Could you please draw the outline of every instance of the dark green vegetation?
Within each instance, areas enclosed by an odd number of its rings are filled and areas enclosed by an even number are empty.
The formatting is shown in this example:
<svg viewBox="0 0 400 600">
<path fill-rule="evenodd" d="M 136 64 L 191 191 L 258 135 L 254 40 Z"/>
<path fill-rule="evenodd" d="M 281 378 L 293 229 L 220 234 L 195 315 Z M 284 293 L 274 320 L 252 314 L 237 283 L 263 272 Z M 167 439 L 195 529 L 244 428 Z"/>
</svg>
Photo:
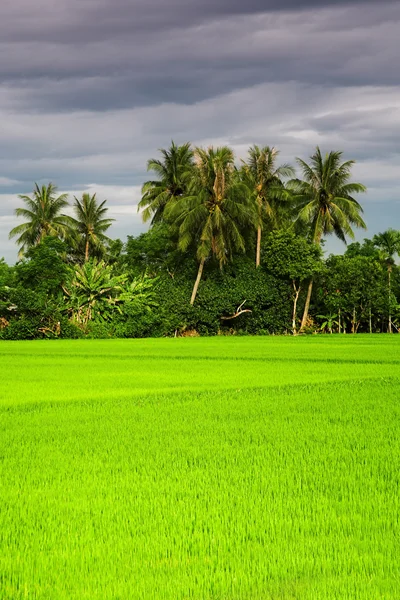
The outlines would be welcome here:
<svg viewBox="0 0 400 600">
<path fill-rule="evenodd" d="M 289 164 L 279 164 L 279 153 L 275 148 L 253 146 L 240 166 L 236 164 L 233 151 L 228 147 L 202 149 L 172 144 L 169 150 L 161 150 L 161 159 L 149 159 L 148 168 L 154 177 L 144 183 L 139 207 L 145 220 L 151 220 L 150 231 L 124 243 L 106 236 L 113 220 L 107 217 L 107 203 L 87 194 L 73 201 L 74 218 L 63 213 L 69 200 L 52 185 L 36 186 L 32 196 L 20 196 L 26 208 L 17 208 L 17 215 L 26 220 L 10 232 L 20 245 L 21 259 L 14 268 L 0 261 L 0 337 L 4 339 L 31 339 L 43 337 L 78 338 L 154 337 L 191 335 L 242 334 L 397 332 L 400 325 L 400 277 L 396 260 L 400 246 L 400 233 L 391 229 L 361 244 L 350 244 L 344 256 L 323 257 L 322 250 L 326 236 L 333 235 L 345 242 L 354 237 L 354 227 L 365 228 L 361 206 L 355 196 L 365 191 L 365 186 L 352 180 L 353 161 L 343 161 L 342 153 L 333 151 L 323 156 L 318 148 L 308 161 L 296 159 L 300 174 Z"/>
<path fill-rule="evenodd" d="M 399 532 L 399 401 L 400 394 L 399 343 L 397 336 L 336 336 L 192 339 L 5 342 L 0 347 L 2 363 L 0 457 L 1 504 L 0 519 L 0 597 L 4 600 L 113 600 L 117 599 L 288 600 L 395 600 L 398 596 Z"/>
</svg>

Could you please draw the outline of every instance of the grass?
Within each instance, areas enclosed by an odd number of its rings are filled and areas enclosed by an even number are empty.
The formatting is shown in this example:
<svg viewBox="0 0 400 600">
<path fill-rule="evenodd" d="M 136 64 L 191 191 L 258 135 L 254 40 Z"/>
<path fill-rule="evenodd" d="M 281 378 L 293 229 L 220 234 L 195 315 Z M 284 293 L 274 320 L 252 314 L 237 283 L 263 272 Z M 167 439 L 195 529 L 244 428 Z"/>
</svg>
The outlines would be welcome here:
<svg viewBox="0 0 400 600">
<path fill-rule="evenodd" d="M 399 440 L 400 336 L 318 336 L 306 338 L 238 338 L 31 342 L 1 342 L 2 377 L 0 395 L 0 600 L 124 600 L 128 599 L 271 600 L 359 600 L 400 598 L 400 445 Z"/>
</svg>

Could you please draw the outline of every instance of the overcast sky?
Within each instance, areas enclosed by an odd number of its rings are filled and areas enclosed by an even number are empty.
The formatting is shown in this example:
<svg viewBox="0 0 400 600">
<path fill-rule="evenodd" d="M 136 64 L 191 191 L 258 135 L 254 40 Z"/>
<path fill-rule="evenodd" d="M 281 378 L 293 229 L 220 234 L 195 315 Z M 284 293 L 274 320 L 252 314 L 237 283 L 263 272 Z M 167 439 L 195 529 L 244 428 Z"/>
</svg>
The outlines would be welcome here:
<svg viewBox="0 0 400 600">
<path fill-rule="evenodd" d="M 280 149 L 282 161 L 294 162 L 296 156 L 308 159 L 318 143 L 323 151 L 343 150 L 346 158 L 356 158 L 355 178 L 368 186 L 368 194 L 361 198 L 369 231 L 360 238 L 391 227 L 400 228 L 400 2 L 371 1 L 271 0 L 33 0 L 0 0 L 0 255 L 14 263 L 17 249 L 13 241 L 8 241 L 8 231 L 18 222 L 13 215 L 20 193 L 31 193 L 34 181 L 56 183 L 60 190 L 79 195 L 83 190 L 96 191 L 100 200 L 108 199 L 111 216 L 117 220 L 110 231 L 113 237 L 124 237 L 145 230 L 137 211 L 141 183 L 146 179 L 146 160 L 174 140 L 178 143 L 190 141 L 197 145 L 231 144 L 239 157 L 245 157 L 249 144 L 273 145 Z M 328 246 L 336 251 L 342 250 L 339 243 Z"/>
</svg>

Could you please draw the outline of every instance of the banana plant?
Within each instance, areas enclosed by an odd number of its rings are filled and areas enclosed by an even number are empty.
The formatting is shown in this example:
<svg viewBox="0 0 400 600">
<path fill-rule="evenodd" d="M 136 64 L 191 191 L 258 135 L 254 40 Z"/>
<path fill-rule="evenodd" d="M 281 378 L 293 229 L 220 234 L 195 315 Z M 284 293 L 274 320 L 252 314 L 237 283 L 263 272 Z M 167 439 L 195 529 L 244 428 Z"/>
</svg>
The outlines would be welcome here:
<svg viewBox="0 0 400 600">
<path fill-rule="evenodd" d="M 76 265 L 72 271 L 69 282 L 63 287 L 68 305 L 68 311 L 72 319 L 85 327 L 89 321 L 93 320 L 104 321 L 110 319 L 119 302 L 119 295 L 123 290 L 127 279 L 127 275 L 113 275 L 112 268 L 103 261 L 90 260 L 82 265 Z"/>
<path fill-rule="evenodd" d="M 338 319 L 337 321 L 338 315 L 336 314 L 331 314 L 329 315 L 317 315 L 317 317 L 323 319 L 323 321 L 321 325 L 320 326 L 320 330 L 325 332 L 327 329 L 331 335 L 333 332 L 333 328 L 336 324 L 337 327 L 339 324 Z"/>
<path fill-rule="evenodd" d="M 150 310 L 156 306 L 153 288 L 155 281 L 146 275 L 130 281 L 128 274 L 114 275 L 112 267 L 104 262 L 93 259 L 81 265 L 77 265 L 72 269 L 69 282 L 63 288 L 68 307 L 68 312 L 72 320 L 85 328 L 89 321 L 98 321 L 102 322 L 111 320 L 115 312 L 142 312 L 146 310 Z"/>
</svg>

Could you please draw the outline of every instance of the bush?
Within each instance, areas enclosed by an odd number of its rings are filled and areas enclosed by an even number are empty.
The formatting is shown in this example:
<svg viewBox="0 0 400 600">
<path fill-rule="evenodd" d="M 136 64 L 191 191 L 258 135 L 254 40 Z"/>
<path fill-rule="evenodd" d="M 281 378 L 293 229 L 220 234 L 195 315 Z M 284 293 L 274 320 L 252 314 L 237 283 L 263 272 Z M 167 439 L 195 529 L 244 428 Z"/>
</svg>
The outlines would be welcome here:
<svg viewBox="0 0 400 600">
<path fill-rule="evenodd" d="M 4 340 L 26 340 L 46 337 L 44 333 L 39 331 L 40 325 L 40 318 L 22 318 L 20 319 L 12 319 L 9 323 L 9 325 L 0 330 L 0 338 Z"/>
<path fill-rule="evenodd" d="M 60 333 L 59 337 L 67 339 L 75 339 L 84 338 L 85 335 L 81 328 L 64 317 L 60 322 Z"/>
<path fill-rule="evenodd" d="M 84 331 L 84 336 L 90 339 L 105 339 L 112 338 L 116 337 L 114 332 L 114 328 L 112 323 L 104 322 L 89 322 L 87 326 L 85 333 Z"/>
<path fill-rule="evenodd" d="M 122 338 L 134 338 L 157 337 L 162 337 L 164 333 L 164 325 L 158 312 L 152 312 L 134 316 L 130 316 L 125 320 L 123 316 L 115 323 L 114 330 L 115 337 Z"/>
</svg>

